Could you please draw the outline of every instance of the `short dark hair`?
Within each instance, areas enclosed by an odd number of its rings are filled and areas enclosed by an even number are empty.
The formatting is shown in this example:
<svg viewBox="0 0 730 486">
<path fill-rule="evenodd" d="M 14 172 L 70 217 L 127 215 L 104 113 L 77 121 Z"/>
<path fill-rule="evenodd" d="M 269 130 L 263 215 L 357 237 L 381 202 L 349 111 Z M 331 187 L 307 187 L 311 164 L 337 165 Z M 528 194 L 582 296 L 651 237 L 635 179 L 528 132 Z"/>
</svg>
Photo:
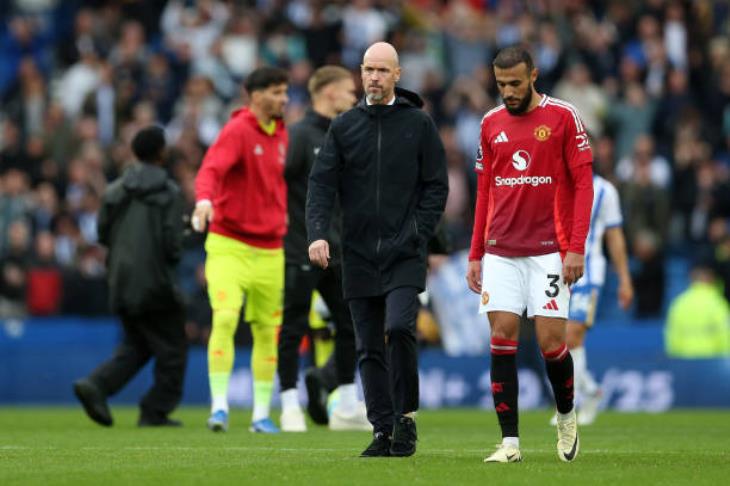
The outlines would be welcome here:
<svg viewBox="0 0 730 486">
<path fill-rule="evenodd" d="M 280 68 L 268 66 L 264 66 L 256 69 L 249 75 L 244 84 L 246 91 L 250 94 L 256 91 L 264 90 L 272 86 L 288 83 L 289 77 L 287 71 Z"/>
<path fill-rule="evenodd" d="M 133 138 L 131 145 L 132 151 L 139 161 L 148 163 L 158 160 L 162 154 L 166 144 L 164 131 L 160 126 L 153 125 L 142 129 L 137 132 Z"/>
<path fill-rule="evenodd" d="M 525 47 L 518 45 L 502 48 L 497 54 L 493 62 L 493 66 L 502 69 L 508 69 L 516 66 L 521 63 L 525 63 L 529 74 L 534 69 L 534 63 L 532 57 L 529 52 Z"/>
</svg>

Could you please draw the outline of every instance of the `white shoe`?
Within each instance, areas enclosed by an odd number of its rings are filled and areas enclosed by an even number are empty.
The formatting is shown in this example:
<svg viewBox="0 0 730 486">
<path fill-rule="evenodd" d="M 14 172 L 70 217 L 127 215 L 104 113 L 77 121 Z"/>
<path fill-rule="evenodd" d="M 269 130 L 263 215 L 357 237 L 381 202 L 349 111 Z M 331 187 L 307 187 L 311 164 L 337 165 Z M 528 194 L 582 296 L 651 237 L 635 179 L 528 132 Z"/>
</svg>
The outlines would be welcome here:
<svg viewBox="0 0 730 486">
<path fill-rule="evenodd" d="M 339 407 L 335 407 L 329 418 L 329 426 L 330 430 L 339 431 L 367 431 L 372 432 L 373 428 L 368 420 L 365 406 L 363 402 L 358 402 L 354 409 L 346 409 Z"/>
<path fill-rule="evenodd" d="M 307 428 L 304 414 L 301 409 L 295 408 L 283 410 L 280 418 L 281 430 L 284 432 L 306 432 Z"/>
<path fill-rule="evenodd" d="M 550 420 L 550 425 L 553 426 L 557 426 L 557 412 L 555 415 L 554 413 Z"/>
<path fill-rule="evenodd" d="M 484 459 L 484 463 L 501 463 L 522 462 L 522 457 L 519 448 L 510 445 L 498 444 L 497 449 L 494 453 Z"/>
<path fill-rule="evenodd" d="M 600 389 L 596 389 L 594 393 L 585 397 L 582 402 L 582 404 L 578 412 L 578 425 L 590 425 L 595 421 L 602 398 L 602 393 Z"/>
<path fill-rule="evenodd" d="M 557 419 L 557 433 L 558 437 L 557 448 L 559 458 L 565 462 L 571 462 L 577 457 L 579 450 L 579 441 L 577 427 L 577 421 L 575 407 L 569 414 L 567 418 L 562 419 L 559 415 Z"/>
</svg>

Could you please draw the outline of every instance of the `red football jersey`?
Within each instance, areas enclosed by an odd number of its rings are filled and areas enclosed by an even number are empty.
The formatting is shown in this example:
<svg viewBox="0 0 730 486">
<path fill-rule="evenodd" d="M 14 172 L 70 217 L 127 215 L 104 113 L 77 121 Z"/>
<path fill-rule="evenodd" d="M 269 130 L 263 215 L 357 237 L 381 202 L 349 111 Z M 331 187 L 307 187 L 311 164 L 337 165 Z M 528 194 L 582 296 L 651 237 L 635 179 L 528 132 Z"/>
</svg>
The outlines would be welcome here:
<svg viewBox="0 0 730 486">
<path fill-rule="evenodd" d="M 480 259 L 484 252 L 508 257 L 529 256 L 570 251 L 582 254 L 589 225 L 592 199 L 591 165 L 593 158 L 588 136 L 576 109 L 569 103 L 544 95 L 537 107 L 523 115 L 511 115 L 503 104 L 489 112 L 482 119 L 480 144 L 477 155 L 476 168 L 480 182 L 470 260 Z M 584 179 L 587 172 L 589 189 Z"/>
</svg>

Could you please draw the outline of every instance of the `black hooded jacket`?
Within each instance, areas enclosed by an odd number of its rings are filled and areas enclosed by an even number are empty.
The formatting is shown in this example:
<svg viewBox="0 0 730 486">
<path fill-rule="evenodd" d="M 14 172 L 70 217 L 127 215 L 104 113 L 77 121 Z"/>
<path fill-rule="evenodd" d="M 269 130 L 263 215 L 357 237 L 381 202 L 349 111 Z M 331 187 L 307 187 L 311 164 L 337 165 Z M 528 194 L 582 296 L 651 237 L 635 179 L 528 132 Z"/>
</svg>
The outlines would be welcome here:
<svg viewBox="0 0 730 486">
<path fill-rule="evenodd" d="M 357 106 L 333 120 L 310 176 L 306 213 L 307 229 L 309 242 L 328 238 L 335 200 L 339 196 L 342 212 L 342 253 L 344 294 L 346 298 L 378 296 L 399 287 L 412 286 L 423 289 L 425 285 L 427 246 L 443 211 L 448 193 L 448 183 L 444 148 L 432 119 L 421 109 L 423 103 L 419 95 L 397 87 L 394 105 L 367 105 L 364 99 Z"/>
<path fill-rule="evenodd" d="M 164 169 L 148 164 L 136 163 L 131 166 L 115 181 L 105 191 L 98 221 L 99 241 L 109 248 L 107 266 L 111 308 L 114 312 L 135 315 L 152 311 L 169 309 L 182 302 L 176 287 L 175 268 L 181 256 L 183 231 L 182 224 L 183 202 L 180 189 L 167 175 Z"/>
</svg>

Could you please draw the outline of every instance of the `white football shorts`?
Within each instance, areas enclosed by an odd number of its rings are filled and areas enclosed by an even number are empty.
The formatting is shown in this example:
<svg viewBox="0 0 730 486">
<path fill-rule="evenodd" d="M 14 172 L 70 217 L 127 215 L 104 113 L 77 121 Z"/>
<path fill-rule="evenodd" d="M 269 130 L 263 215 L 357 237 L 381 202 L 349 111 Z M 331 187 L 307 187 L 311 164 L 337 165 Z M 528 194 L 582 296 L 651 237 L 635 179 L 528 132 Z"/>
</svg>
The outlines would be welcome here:
<svg viewBox="0 0 730 486">
<path fill-rule="evenodd" d="M 562 270 L 563 264 L 560 254 L 556 252 L 544 255 L 523 257 L 504 257 L 486 253 L 482 260 L 482 293 L 480 301 L 479 314 L 494 311 L 505 311 L 521 315 L 526 308 L 529 319 L 536 316 L 567 318 L 569 309 L 570 289 L 563 281 Z"/>
</svg>

